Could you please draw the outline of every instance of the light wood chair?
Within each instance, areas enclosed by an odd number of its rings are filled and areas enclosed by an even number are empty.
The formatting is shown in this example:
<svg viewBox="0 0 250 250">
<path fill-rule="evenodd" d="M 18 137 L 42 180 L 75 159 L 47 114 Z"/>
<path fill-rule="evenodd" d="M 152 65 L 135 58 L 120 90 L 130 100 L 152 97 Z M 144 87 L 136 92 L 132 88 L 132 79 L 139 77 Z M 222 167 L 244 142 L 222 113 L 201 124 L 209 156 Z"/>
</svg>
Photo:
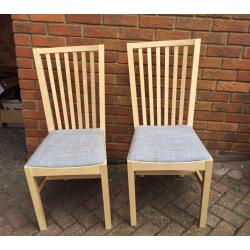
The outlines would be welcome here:
<svg viewBox="0 0 250 250">
<path fill-rule="evenodd" d="M 83 46 L 48 48 L 34 48 L 33 51 L 42 99 L 49 134 L 42 142 L 26 164 L 24 168 L 29 188 L 40 230 L 46 230 L 47 225 L 41 200 L 40 193 L 46 181 L 50 180 L 69 179 L 100 178 L 102 187 L 105 223 L 106 229 L 111 229 L 111 219 L 108 176 L 106 155 L 105 134 L 105 90 L 104 67 L 104 45 L 94 45 L 92 46 Z M 38 183 L 37 177 L 43 177 L 42 181 Z M 99 123 L 97 112 L 99 108 Z M 82 107 L 84 107 L 84 118 L 83 116 Z M 95 79 L 98 73 L 99 79 Z M 91 113 L 88 107 L 91 105 Z M 99 91 L 99 102 L 97 97 Z"/>
<path fill-rule="evenodd" d="M 193 124 L 199 59 L 201 39 L 194 39 L 190 40 L 160 41 L 155 42 L 127 43 L 128 60 L 131 92 L 133 120 L 135 130 L 127 160 L 131 226 L 137 225 L 136 216 L 136 206 L 135 179 L 136 175 L 184 175 L 196 173 L 203 187 L 201 204 L 200 221 L 200 227 L 205 227 L 206 223 L 213 162 L 212 158 L 192 128 Z M 156 86 L 155 88 L 153 82 L 155 78 Z M 135 83 L 140 81 L 140 85 Z M 171 118 L 169 113 L 171 110 Z"/>
</svg>

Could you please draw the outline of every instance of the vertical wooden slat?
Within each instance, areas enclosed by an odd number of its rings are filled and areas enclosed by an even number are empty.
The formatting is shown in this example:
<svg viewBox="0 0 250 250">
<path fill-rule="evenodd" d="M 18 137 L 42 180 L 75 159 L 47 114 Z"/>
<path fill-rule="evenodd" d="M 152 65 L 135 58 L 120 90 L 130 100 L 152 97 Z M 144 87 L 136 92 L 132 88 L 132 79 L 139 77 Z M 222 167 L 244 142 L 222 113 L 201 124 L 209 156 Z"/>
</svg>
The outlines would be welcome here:
<svg viewBox="0 0 250 250">
<path fill-rule="evenodd" d="M 187 63 L 188 55 L 188 46 L 184 46 L 183 51 L 182 69 L 181 89 L 180 96 L 179 114 L 179 125 L 182 125 L 183 123 L 184 104 L 185 94 L 186 76 Z"/>
<path fill-rule="evenodd" d="M 75 121 L 74 104 L 73 98 L 71 78 L 70 71 L 69 60 L 68 53 L 64 53 L 65 66 L 66 72 L 66 76 L 68 92 L 68 96 L 70 109 L 71 123 L 72 130 L 73 129 L 77 128 L 76 127 Z"/>
<path fill-rule="evenodd" d="M 168 125 L 168 113 L 169 105 L 168 107 L 169 97 L 169 47 L 165 47 L 165 77 L 164 88 L 165 92 L 164 97 L 164 125 Z"/>
<path fill-rule="evenodd" d="M 90 53 L 90 64 L 91 80 L 91 99 L 92 115 L 92 127 L 95 128 L 96 128 L 96 97 L 95 80 L 95 68 L 94 53 L 92 50 Z"/>
<path fill-rule="evenodd" d="M 192 69 L 192 75 L 191 79 L 190 96 L 189 102 L 188 121 L 188 125 L 193 126 L 194 110 L 196 94 L 197 82 L 198 73 L 199 59 L 200 51 L 201 39 L 195 39 L 194 51 Z"/>
<path fill-rule="evenodd" d="M 160 62 L 160 47 L 157 47 L 156 50 L 156 76 L 157 92 L 157 125 L 160 126 L 161 124 L 161 79 Z"/>
<path fill-rule="evenodd" d="M 139 60 L 139 64 L 140 78 L 141 96 L 142 108 L 143 124 L 143 125 L 147 125 L 147 121 L 146 106 L 145 90 L 144 75 L 144 71 L 143 60 L 143 56 L 142 49 L 140 49 L 138 50 Z"/>
<path fill-rule="evenodd" d="M 78 122 L 78 126 L 81 130 L 83 128 L 82 117 L 81 99 L 80 84 L 79 80 L 79 76 L 78 61 L 77 52 L 73 52 L 73 56 L 74 74 L 75 82 L 76 96 L 77 106 Z"/>
<path fill-rule="evenodd" d="M 81 54 L 82 65 L 83 83 L 84 101 L 84 106 L 85 124 L 85 128 L 89 128 L 89 113 L 88 92 L 87 75 L 86 58 L 86 54 L 87 53 L 83 52 Z"/>
<path fill-rule="evenodd" d="M 135 75 L 134 62 L 133 49 L 130 44 L 127 44 L 128 58 L 129 73 L 130 81 L 131 93 L 132 101 L 133 119 L 134 123 L 134 127 L 138 126 L 139 125 L 138 108 L 137 100 L 136 85 Z"/>
<path fill-rule="evenodd" d="M 99 73 L 99 101 L 100 119 L 100 128 L 104 129 L 105 131 L 105 80 L 104 73 L 105 75 L 104 68 L 104 45 L 99 45 L 98 54 Z"/>
<path fill-rule="evenodd" d="M 148 69 L 148 75 L 149 91 L 149 97 L 150 113 L 150 125 L 154 125 L 154 105 L 153 92 L 153 88 L 152 71 L 152 57 L 151 48 L 147 48 L 147 53 Z"/>
<path fill-rule="evenodd" d="M 177 86 L 177 82 L 178 66 L 178 46 L 175 46 L 174 49 L 174 62 L 173 77 L 173 81 L 172 98 L 172 104 L 171 121 L 171 125 L 175 125 L 175 121 L 176 107 L 176 100 Z"/>
<path fill-rule="evenodd" d="M 59 53 L 55 53 L 56 64 L 58 77 L 60 93 L 62 105 L 64 121 L 66 130 L 67 129 L 69 129 L 68 115 L 67 112 L 66 102 L 64 88 L 63 80 L 62 75 L 61 65 Z"/>
<path fill-rule="evenodd" d="M 44 108 L 45 116 L 47 124 L 48 130 L 49 132 L 55 130 L 55 127 L 52 112 L 51 105 L 49 97 L 48 90 L 46 82 L 45 74 L 44 73 L 44 69 L 42 61 L 41 56 L 38 52 L 36 48 L 34 48 L 33 51 L 35 63 L 36 66 L 39 83 Z"/>
<path fill-rule="evenodd" d="M 58 100 L 56 91 L 54 78 L 52 65 L 51 63 L 51 59 L 50 54 L 46 54 L 46 60 L 48 68 L 49 76 L 51 87 L 53 100 L 56 116 L 57 123 L 58 129 L 62 129 L 61 119 L 60 116 Z"/>
</svg>

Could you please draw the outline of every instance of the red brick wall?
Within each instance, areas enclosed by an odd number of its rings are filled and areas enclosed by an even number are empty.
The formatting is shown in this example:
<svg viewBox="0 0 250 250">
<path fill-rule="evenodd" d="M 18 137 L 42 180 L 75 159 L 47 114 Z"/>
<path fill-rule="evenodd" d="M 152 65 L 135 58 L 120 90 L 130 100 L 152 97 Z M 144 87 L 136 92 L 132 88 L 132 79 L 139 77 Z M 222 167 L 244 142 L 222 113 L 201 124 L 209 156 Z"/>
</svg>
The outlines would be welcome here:
<svg viewBox="0 0 250 250">
<path fill-rule="evenodd" d="M 194 127 L 210 152 L 218 159 L 223 160 L 250 159 L 250 96 L 249 92 L 250 86 L 250 35 L 249 31 L 250 15 L 189 15 L 185 16 L 171 15 L 162 16 L 136 15 L 12 15 L 15 37 L 17 61 L 22 94 L 28 151 L 32 152 L 47 133 L 34 64 L 31 48 L 39 46 L 60 46 L 94 44 L 104 43 L 106 52 L 106 102 L 108 157 L 112 159 L 126 159 L 127 154 L 133 131 L 132 120 L 132 112 L 129 99 L 130 95 L 126 54 L 126 43 L 129 41 L 181 39 L 190 38 L 202 38 L 202 44 L 197 97 Z"/>
<path fill-rule="evenodd" d="M 0 79 L 6 77 L 10 76 L 17 75 L 17 70 L 15 52 L 15 46 L 13 36 L 11 15 L 6 14 L 2 14 L 1 16 L 0 14 Z"/>
</svg>

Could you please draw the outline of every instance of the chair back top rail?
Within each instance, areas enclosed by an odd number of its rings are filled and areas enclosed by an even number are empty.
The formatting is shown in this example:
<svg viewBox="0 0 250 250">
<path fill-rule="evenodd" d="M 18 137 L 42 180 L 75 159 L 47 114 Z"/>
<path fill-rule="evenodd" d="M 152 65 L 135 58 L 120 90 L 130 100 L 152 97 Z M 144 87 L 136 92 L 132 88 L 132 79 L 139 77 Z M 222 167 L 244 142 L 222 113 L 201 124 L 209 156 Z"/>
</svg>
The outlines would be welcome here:
<svg viewBox="0 0 250 250">
<path fill-rule="evenodd" d="M 177 46 L 187 46 L 194 45 L 196 40 L 200 40 L 198 39 L 187 39 L 185 40 L 177 40 L 159 41 L 154 41 L 134 43 L 128 43 L 127 46 L 133 48 L 133 49 L 146 48 L 166 47 Z"/>
<path fill-rule="evenodd" d="M 79 52 L 83 52 L 98 51 L 99 47 L 105 45 L 88 45 L 84 46 L 74 46 L 60 47 L 42 48 L 33 48 L 33 51 L 35 51 L 39 54 L 60 53 Z"/>
</svg>

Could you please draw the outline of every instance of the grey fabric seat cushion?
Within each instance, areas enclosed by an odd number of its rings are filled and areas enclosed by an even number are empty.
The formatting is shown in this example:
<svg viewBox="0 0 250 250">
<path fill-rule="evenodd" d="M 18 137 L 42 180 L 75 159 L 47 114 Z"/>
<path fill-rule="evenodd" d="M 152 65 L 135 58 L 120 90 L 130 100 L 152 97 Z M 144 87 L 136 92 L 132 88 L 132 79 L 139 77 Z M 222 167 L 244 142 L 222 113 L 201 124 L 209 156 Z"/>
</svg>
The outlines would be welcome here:
<svg viewBox="0 0 250 250">
<path fill-rule="evenodd" d="M 97 164 L 102 163 L 106 160 L 106 155 L 104 133 L 103 129 L 73 129 L 71 130 L 56 130 L 49 133 L 31 157 L 27 163 L 28 166 L 35 167 L 70 167 L 89 166 Z"/>
<path fill-rule="evenodd" d="M 130 148 L 128 156 L 128 160 L 148 162 L 187 162 L 204 160 L 212 158 L 196 134 L 192 127 L 185 125 L 177 125 L 175 126 L 140 126 L 136 127 L 135 131 Z"/>
</svg>

